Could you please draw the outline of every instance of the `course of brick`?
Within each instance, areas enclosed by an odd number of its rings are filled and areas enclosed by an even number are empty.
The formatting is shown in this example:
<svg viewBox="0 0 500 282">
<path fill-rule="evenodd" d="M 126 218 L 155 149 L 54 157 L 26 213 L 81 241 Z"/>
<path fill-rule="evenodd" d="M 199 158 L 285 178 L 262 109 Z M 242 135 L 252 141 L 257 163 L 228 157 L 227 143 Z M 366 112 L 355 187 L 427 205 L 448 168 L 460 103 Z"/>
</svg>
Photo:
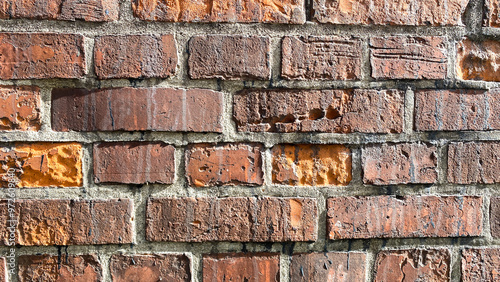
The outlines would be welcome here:
<svg viewBox="0 0 500 282">
<path fill-rule="evenodd" d="M 252 281 L 500 281 L 500 0 L 244 0 L 0 0 L 0 239 L 0 281 Z"/>
</svg>

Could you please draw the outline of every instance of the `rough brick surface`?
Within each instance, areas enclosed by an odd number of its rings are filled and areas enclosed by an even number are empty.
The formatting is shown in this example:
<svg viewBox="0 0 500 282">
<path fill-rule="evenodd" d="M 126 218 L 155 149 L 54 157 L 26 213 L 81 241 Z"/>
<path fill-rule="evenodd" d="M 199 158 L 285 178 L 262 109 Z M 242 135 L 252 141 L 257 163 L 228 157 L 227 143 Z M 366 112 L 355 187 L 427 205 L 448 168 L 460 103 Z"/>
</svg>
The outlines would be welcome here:
<svg viewBox="0 0 500 282">
<path fill-rule="evenodd" d="M 26 188 L 37 187 L 70 187 L 81 186 L 83 181 L 82 166 L 82 146 L 77 143 L 17 143 L 12 146 L 2 146 L 0 149 L 0 175 L 5 176 L 9 169 L 17 169 L 16 175 L 19 179 L 18 187 Z M 0 179 L 0 183 L 6 187 L 6 182 Z"/>
<path fill-rule="evenodd" d="M 492 27 L 500 27 L 500 13 L 499 15 L 500 9 L 500 1 L 498 0 L 485 0 L 485 26 Z"/>
<path fill-rule="evenodd" d="M 290 269 L 290 281 L 293 282 L 312 282 L 335 281 L 365 281 L 365 276 L 366 254 L 354 252 L 345 253 L 337 252 L 326 252 L 322 253 L 293 254 Z"/>
<path fill-rule="evenodd" d="M 7 275 L 8 271 L 6 263 L 6 258 L 2 257 L 0 257 L 0 282 L 7 282 Z M 7 260 L 13 259 L 11 258 L 7 258 Z"/>
<path fill-rule="evenodd" d="M 362 89 L 344 90 L 244 90 L 234 95 L 233 107 L 234 111 L 233 116 L 239 131 L 264 132 L 322 132 L 345 133 L 357 132 L 368 133 L 401 133 L 403 128 L 404 92 L 397 90 L 366 90 Z"/>
<path fill-rule="evenodd" d="M 175 171 L 174 147 L 161 142 L 111 142 L 105 143 L 95 144 L 93 149 L 94 169 L 94 179 L 96 183 L 105 183 L 109 182 L 116 183 L 128 183 L 133 184 L 154 183 L 169 184 L 173 183 Z"/>
<path fill-rule="evenodd" d="M 336 185 L 343 186 L 348 185 L 352 178 L 352 162 L 350 149 L 342 145 L 315 145 L 301 144 L 299 145 L 278 145 L 272 148 L 273 159 L 272 164 L 272 175 L 273 183 L 300 186 L 323 186 Z"/>
<path fill-rule="evenodd" d="M 456 65 L 458 77 L 464 80 L 500 81 L 500 70 L 498 67 L 497 63 L 500 58 L 500 41 L 488 40 L 478 41 L 474 41 L 468 38 L 464 38 L 463 40 L 457 43 L 457 58 Z"/>
<path fill-rule="evenodd" d="M 86 72 L 85 53 L 83 44 L 84 40 L 83 36 L 75 34 L 35 33 L 0 33 L 0 52 L 2 55 L 0 58 L 0 79 L 31 79 L 54 78 L 80 78 L 84 76 Z"/>
<path fill-rule="evenodd" d="M 174 75 L 177 64 L 177 51 L 174 36 L 170 34 L 165 35 L 134 35 L 112 36 L 104 36 L 96 38 L 94 50 L 94 63 L 96 75 L 101 79 L 114 78 L 148 78 L 155 77 L 164 78 Z"/>
<path fill-rule="evenodd" d="M 374 281 L 378 282 L 387 281 L 426 281 L 445 282 L 450 281 L 451 257 L 449 250 L 445 249 L 412 249 L 410 250 L 404 250 L 382 251 L 378 253 L 375 265 L 376 276 Z"/>
<path fill-rule="evenodd" d="M 489 184 L 496 183 L 500 183 L 500 142 L 458 142 L 456 143 L 450 143 L 448 151 L 448 181 L 452 183 L 462 184 L 483 183 Z"/>
<path fill-rule="evenodd" d="M 371 145 L 367 146 L 362 149 L 362 156 L 363 178 L 364 183 L 378 185 L 428 183 L 435 183 L 437 180 L 437 150 L 434 145 L 417 143 L 402 143 L 400 144 L 393 144 Z"/>
<path fill-rule="evenodd" d="M 41 116 L 40 109 L 41 105 L 40 96 L 40 89 L 35 86 L 0 86 L 0 130 L 38 131 L 41 126 Z"/>
<path fill-rule="evenodd" d="M 271 23 L 285 23 L 300 24 L 305 22 L 305 13 L 303 0 L 287 0 L 276 2 L 257 1 L 251 0 L 242 2 L 234 0 L 224 1 L 200 0 L 202 1 L 190 0 L 183 0 L 179 1 L 169 0 L 132 0 L 132 7 L 135 16 L 143 20 L 154 21 L 181 22 L 237 22 L 248 23 L 252 22 Z"/>
<path fill-rule="evenodd" d="M 118 20 L 119 14 L 119 0 L 87 0 L 83 1 L 75 0 L 39 0 L 35 1 L 15 0 L 0 0 L 0 19 L 7 19 L 21 18 L 34 19 L 65 20 L 81 20 L 98 22 Z"/>
<path fill-rule="evenodd" d="M 415 128 L 420 131 L 447 131 L 470 130 L 478 131 L 489 130 L 496 130 L 500 129 L 500 116 L 494 113 L 500 112 L 500 92 L 497 90 L 488 91 L 480 90 L 418 90 L 415 95 Z"/>
<path fill-rule="evenodd" d="M 500 197 L 492 197 L 490 203 L 490 224 L 491 232 L 492 236 L 496 238 L 500 238 Z"/>
<path fill-rule="evenodd" d="M 329 198 L 327 202 L 327 232 L 329 239 L 394 238 L 423 237 L 452 237 L 479 236 L 482 231 L 482 198 L 474 196 L 408 196 L 395 198 L 390 196 L 375 196 L 371 197 L 341 197 Z"/>
<path fill-rule="evenodd" d="M 61 254 L 60 256 L 44 255 L 23 255 L 19 257 L 19 263 L 18 278 L 20 282 L 43 281 L 80 281 L 97 282 L 103 280 L 102 268 L 96 255 L 73 255 Z"/>
<path fill-rule="evenodd" d="M 118 88 L 87 90 L 83 89 L 61 88 L 52 90 L 52 129 L 56 131 L 115 131 L 119 130 L 130 131 L 173 131 L 196 132 L 222 132 L 223 93 L 202 89 L 145 88 Z"/>
<path fill-rule="evenodd" d="M 305 198 L 231 198 L 174 198 L 150 199 L 147 206 L 146 217 L 146 240 L 153 241 L 197 242 L 214 241 L 265 242 L 304 241 L 313 241 L 317 239 L 317 204 L 315 199 Z"/>
<path fill-rule="evenodd" d="M 168 254 L 162 254 L 158 255 L 136 255 L 132 256 L 118 255 L 113 255 L 111 258 L 110 267 L 112 279 L 115 282 L 128 282 L 141 281 L 145 282 L 168 281 L 191 281 L 190 264 L 190 260 L 186 255 Z"/>
<path fill-rule="evenodd" d="M 242 253 L 233 254 L 203 255 L 203 281 L 280 281 L 280 274 L 279 269 L 280 255 L 271 253 Z"/>
<path fill-rule="evenodd" d="M 192 37 L 189 42 L 189 57 L 188 61 L 189 69 L 189 74 L 192 79 L 208 79 L 215 78 L 231 80 L 242 79 L 265 80 L 269 79 L 271 74 L 270 65 L 270 45 L 268 37 L 248 36 L 205 35 Z"/>
<path fill-rule="evenodd" d="M 482 248 L 480 249 L 464 249 L 462 252 L 462 257 L 461 261 L 462 267 L 462 282 L 483 281 L 500 281 L 500 249 L 496 248 Z"/>
<path fill-rule="evenodd" d="M 376 79 L 445 79 L 447 72 L 447 57 L 446 42 L 444 37 L 422 37 L 400 36 L 392 36 L 388 37 L 375 37 L 370 39 L 370 61 L 372 69 L 372 77 Z"/>
<path fill-rule="evenodd" d="M 359 39 L 335 37 L 319 37 L 315 36 L 303 37 L 292 37 L 286 36 L 282 42 L 282 60 L 281 75 L 287 79 L 310 80 L 357 80 L 361 79 L 362 53 L 361 41 Z"/>
<path fill-rule="evenodd" d="M 263 185 L 263 180 L 262 159 L 261 152 L 264 148 L 258 144 L 249 144 L 235 143 L 233 144 L 221 144 L 217 145 L 207 144 L 195 144 L 188 147 L 185 152 L 185 167 L 187 180 L 189 185 L 198 187 L 222 185 Z"/>
</svg>

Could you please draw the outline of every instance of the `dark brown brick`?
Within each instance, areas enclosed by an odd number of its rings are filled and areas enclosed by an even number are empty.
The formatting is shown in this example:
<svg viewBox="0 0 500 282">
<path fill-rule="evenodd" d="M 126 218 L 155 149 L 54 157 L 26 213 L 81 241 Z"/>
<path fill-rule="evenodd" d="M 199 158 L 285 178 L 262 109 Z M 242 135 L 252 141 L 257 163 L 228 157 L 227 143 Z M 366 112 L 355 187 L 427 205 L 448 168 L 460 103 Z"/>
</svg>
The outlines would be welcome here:
<svg viewBox="0 0 500 282">
<path fill-rule="evenodd" d="M 280 281 L 280 274 L 279 269 L 280 255 L 276 253 L 234 253 L 230 254 L 203 255 L 203 281 Z"/>
<path fill-rule="evenodd" d="M 479 40 L 475 41 L 465 37 L 462 41 L 458 42 L 456 47 L 457 49 L 457 74 L 460 79 L 467 80 L 500 81 L 500 70 L 497 64 L 498 58 L 500 55 L 500 41 L 490 40 Z"/>
<path fill-rule="evenodd" d="M 500 238 L 500 197 L 492 197 L 490 203 L 490 224 L 491 232 L 492 236 L 496 238 Z"/>
<path fill-rule="evenodd" d="M 314 241 L 317 237 L 317 205 L 316 200 L 308 198 L 234 198 L 174 198 L 152 199 L 148 200 L 146 215 L 146 240 L 153 241 L 197 242 L 214 241 L 261 242 L 308 241 Z"/>
<path fill-rule="evenodd" d="M 403 131 L 404 92 L 397 90 L 367 90 L 363 89 L 333 90 L 275 90 L 255 89 L 241 91 L 234 96 L 233 107 L 233 116 L 236 122 L 238 131 L 265 132 L 322 132 L 345 133 L 357 132 L 368 133 L 399 133 Z"/>
<path fill-rule="evenodd" d="M 31 79 L 54 78 L 82 78 L 86 73 L 85 52 L 83 44 L 84 36 L 74 34 L 40 33 L 0 33 L 0 52 L 2 55 L 0 58 L 0 79 Z"/>
<path fill-rule="evenodd" d="M 481 235 L 483 226 L 482 221 L 482 198 L 475 196 L 409 196 L 401 197 L 379 196 L 371 197 L 341 197 L 329 198 L 327 202 L 327 233 L 329 239 L 352 239 L 385 238 L 437 237 L 456 237 L 477 236 Z"/>
<path fill-rule="evenodd" d="M 500 13 L 499 15 L 500 9 L 500 1 L 498 0 L 485 0 L 485 22 L 484 26 L 491 27 L 500 27 Z"/>
<path fill-rule="evenodd" d="M 232 80 L 240 79 L 269 80 L 271 75 L 270 66 L 270 52 L 269 37 L 248 36 L 206 35 L 192 37 L 189 42 L 189 57 L 188 61 L 189 69 L 189 74 L 192 79 L 209 79 L 214 78 Z"/>
<path fill-rule="evenodd" d="M 126 183 L 133 184 L 154 183 L 169 184 L 173 183 L 175 171 L 174 147 L 161 142 L 112 142 L 106 143 L 95 144 L 93 149 L 94 169 L 94 179 L 96 183 Z"/>
<path fill-rule="evenodd" d="M 263 149 L 262 145 L 255 144 L 229 143 L 227 144 L 195 144 L 188 147 L 185 152 L 185 167 L 187 180 L 189 185 L 200 187 L 207 186 L 230 185 L 263 185 L 263 179 L 262 160 L 261 153 Z"/>
<path fill-rule="evenodd" d="M 418 131 L 449 131 L 468 130 L 479 131 L 500 129 L 500 116 L 494 113 L 500 112 L 500 94 L 498 90 L 487 91 L 481 90 L 418 90 L 415 95 L 415 126 Z"/>
<path fill-rule="evenodd" d="M 153 77 L 166 78 L 175 74 L 178 59 L 175 40 L 173 35 L 167 34 L 165 35 L 132 35 L 110 36 L 104 36 L 96 38 L 94 50 L 94 62 L 96 75 L 101 79 L 116 78 L 149 78 Z"/>
<path fill-rule="evenodd" d="M 357 80 L 361 79 L 362 53 L 361 41 L 359 39 L 336 37 L 319 37 L 315 36 L 299 37 L 294 37 L 288 36 L 283 39 L 282 46 L 282 62 L 281 75 L 287 79 L 310 80 Z"/>
<path fill-rule="evenodd" d="M 437 156 L 436 147 L 430 144 L 414 143 L 401 143 L 399 144 L 392 144 L 370 145 L 363 148 L 362 153 L 363 181 L 368 184 L 381 185 L 399 184 L 434 183 L 437 181 Z"/>
<path fill-rule="evenodd" d="M 480 249 L 464 249 L 462 252 L 462 282 L 483 281 L 500 281 L 500 248 L 482 248 Z"/>
<path fill-rule="evenodd" d="M 308 282 L 341 281 L 365 281 L 366 253 L 350 252 L 346 253 L 336 252 L 325 252 L 323 253 L 293 254 L 290 269 L 290 281 L 293 282 L 307 281 Z"/>
<path fill-rule="evenodd" d="M 35 86 L 0 86 L 0 130 L 11 131 L 9 130 L 30 131 L 38 131 L 41 126 L 41 116 L 40 109 L 41 105 L 40 94 L 40 89 Z"/>
<path fill-rule="evenodd" d="M 399 36 L 392 36 L 390 37 L 375 37 L 370 39 L 370 58 L 372 70 L 372 77 L 376 79 L 442 79 L 446 78 L 447 72 L 447 54 L 446 43 L 444 37 L 421 37 Z"/>
<path fill-rule="evenodd" d="M 450 281 L 451 260 L 451 256 L 448 249 L 412 249 L 410 250 L 400 250 L 382 251 L 378 253 L 375 265 L 375 282 L 390 281 L 425 281 L 446 282 Z"/>
<path fill-rule="evenodd" d="M 487 184 L 500 183 L 500 174 L 498 173 L 500 170 L 500 142 L 458 142 L 456 143 L 450 143 L 448 151 L 448 181 L 452 183 L 462 184 L 483 183 Z"/>
<path fill-rule="evenodd" d="M 135 255 L 131 256 L 121 255 L 113 255 L 111 258 L 110 267 L 112 279 L 115 282 L 129 282 L 140 281 L 145 282 L 168 281 L 191 281 L 190 264 L 190 260 L 186 255 L 168 254 L 157 254 L 153 255 Z"/>
</svg>

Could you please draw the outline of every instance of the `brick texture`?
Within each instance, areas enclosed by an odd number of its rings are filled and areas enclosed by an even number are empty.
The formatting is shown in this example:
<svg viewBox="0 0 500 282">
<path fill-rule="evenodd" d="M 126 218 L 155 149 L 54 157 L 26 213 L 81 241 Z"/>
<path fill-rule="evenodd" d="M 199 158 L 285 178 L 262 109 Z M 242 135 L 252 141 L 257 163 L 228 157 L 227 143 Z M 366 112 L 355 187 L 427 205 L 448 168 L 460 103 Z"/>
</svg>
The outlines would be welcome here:
<svg viewBox="0 0 500 282">
<path fill-rule="evenodd" d="M 327 281 L 365 281 L 366 263 L 366 253 L 350 252 L 346 253 L 338 252 L 325 252 L 323 253 L 313 253 L 293 254 L 290 269 L 290 281 L 295 282 L 303 281 L 301 282 L 312 281 L 316 282 Z"/>
<path fill-rule="evenodd" d="M 41 104 L 40 93 L 40 89 L 35 86 L 0 86 L 0 130 L 11 131 L 9 130 L 30 131 L 38 131 L 41 126 L 41 115 L 40 110 Z"/>
<path fill-rule="evenodd" d="M 203 256 L 203 281 L 280 281 L 280 269 L 279 264 L 281 255 L 273 253 L 257 253 L 233 254 L 227 254 L 207 255 Z"/>
<path fill-rule="evenodd" d="M 462 257 L 461 261 L 462 267 L 462 281 L 466 282 L 477 281 L 498 281 L 500 278 L 500 249 L 496 248 L 489 248 L 471 249 L 467 248 L 462 251 Z"/>
<path fill-rule="evenodd" d="M 500 238 L 500 197 L 492 197 L 490 203 L 490 224 L 491 232 L 492 236 L 496 238 Z"/>
<path fill-rule="evenodd" d="M 479 40 L 475 41 L 468 38 L 465 38 L 457 43 L 456 50 L 457 48 L 457 60 L 456 62 L 457 74 L 460 79 L 467 80 L 500 81 L 500 70 L 497 65 L 497 61 L 499 60 L 500 52 L 500 41 L 490 40 Z"/>
<path fill-rule="evenodd" d="M 485 26 L 492 27 L 500 27 L 500 13 L 499 15 L 500 9 L 500 1 L 498 0 L 485 0 Z"/>
<path fill-rule="evenodd" d="M 150 199 L 147 206 L 146 217 L 146 240 L 153 241 L 196 242 L 216 241 L 259 242 L 312 241 L 317 240 L 317 204 L 315 199 L 305 198 L 240 198 L 231 197 L 227 198 L 174 198 Z"/>
<path fill-rule="evenodd" d="M 19 263 L 18 278 L 20 282 L 41 281 L 83 281 L 94 282 L 103 281 L 102 267 L 100 264 L 96 255 L 73 255 L 61 254 L 60 256 L 44 255 L 23 255 L 19 257 Z"/>
<path fill-rule="evenodd" d="M 452 183 L 463 184 L 482 183 L 491 184 L 500 182 L 500 174 L 498 173 L 500 170 L 500 142 L 458 142 L 456 143 L 450 143 L 448 150 L 448 181 Z"/>
<path fill-rule="evenodd" d="M 2 257 L 0 257 L 0 282 L 7 282 L 8 280 L 7 275 L 8 271 L 6 263 L 6 258 Z M 15 260 L 15 258 L 7 258 L 7 262 L 8 260 L 10 264 L 10 260 L 13 259 Z M 11 254 L 10 252 L 9 255 Z"/>
<path fill-rule="evenodd" d="M 115 282 L 125 282 L 142 281 L 146 282 L 165 281 L 191 281 L 190 264 L 190 260 L 186 255 L 166 254 L 161 254 L 157 255 L 135 255 L 131 256 L 121 255 L 112 255 L 110 263 L 110 267 L 112 279 Z"/>
<path fill-rule="evenodd" d="M 482 231 L 482 198 L 474 196 L 406 196 L 402 197 L 380 196 L 370 197 L 339 197 L 329 198 L 327 202 L 327 233 L 329 239 L 352 239 L 385 238 L 430 237 L 452 237 L 479 236 Z"/>
</svg>

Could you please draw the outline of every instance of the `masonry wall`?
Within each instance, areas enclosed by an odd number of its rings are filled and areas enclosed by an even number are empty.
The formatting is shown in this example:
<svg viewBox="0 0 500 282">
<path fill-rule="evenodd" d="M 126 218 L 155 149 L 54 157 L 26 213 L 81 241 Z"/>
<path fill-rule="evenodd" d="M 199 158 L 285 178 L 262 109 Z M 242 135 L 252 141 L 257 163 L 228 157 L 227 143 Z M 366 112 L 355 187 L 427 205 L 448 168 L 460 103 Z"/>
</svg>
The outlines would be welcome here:
<svg viewBox="0 0 500 282">
<path fill-rule="evenodd" d="M 498 281 L 500 270 L 500 2 L 496 0 L 401 1 L 385 0 L 318 0 L 254 1 L 86 0 L 0 1 L 0 173 L 3 177 L 0 206 L 1 279 L 10 281 L 404 281 Z"/>
</svg>

